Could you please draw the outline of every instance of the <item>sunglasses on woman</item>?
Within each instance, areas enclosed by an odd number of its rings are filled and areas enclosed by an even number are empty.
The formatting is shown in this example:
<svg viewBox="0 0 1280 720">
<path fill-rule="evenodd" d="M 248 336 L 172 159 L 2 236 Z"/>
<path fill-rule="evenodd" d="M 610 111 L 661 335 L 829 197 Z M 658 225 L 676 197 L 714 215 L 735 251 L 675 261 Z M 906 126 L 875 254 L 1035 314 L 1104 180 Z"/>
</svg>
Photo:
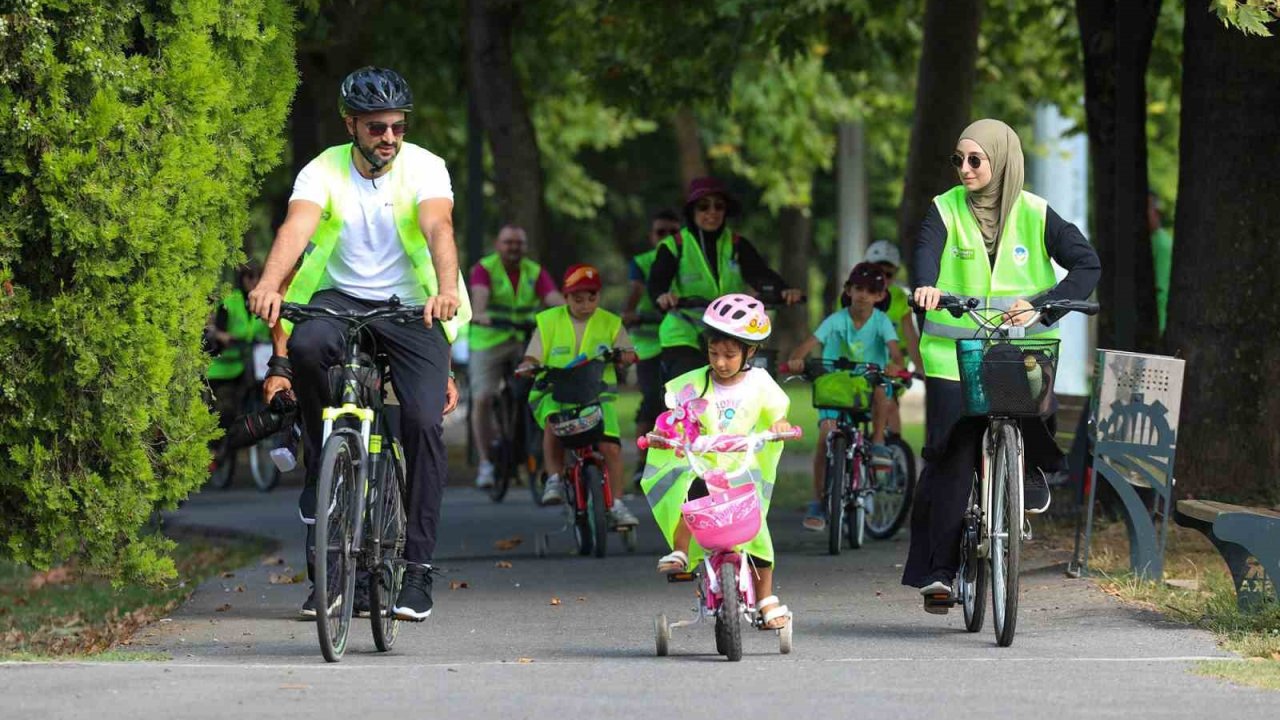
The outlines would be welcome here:
<svg viewBox="0 0 1280 720">
<path fill-rule="evenodd" d="M 952 165 L 957 169 L 961 169 L 966 161 L 966 159 L 971 169 L 976 170 L 982 165 L 983 156 L 976 154 L 971 154 L 965 155 L 957 152 L 952 154 L 950 158 Z"/>
<path fill-rule="evenodd" d="M 702 212 L 717 211 L 724 212 L 727 208 L 727 203 L 720 201 L 699 201 L 695 207 L 697 211 Z"/>
<path fill-rule="evenodd" d="M 407 132 L 407 122 L 403 121 L 399 121 L 394 123 L 389 124 L 385 122 L 369 122 L 365 124 L 368 132 L 374 137 L 380 137 L 384 135 L 389 127 L 390 127 L 394 136 L 401 137 Z"/>
</svg>

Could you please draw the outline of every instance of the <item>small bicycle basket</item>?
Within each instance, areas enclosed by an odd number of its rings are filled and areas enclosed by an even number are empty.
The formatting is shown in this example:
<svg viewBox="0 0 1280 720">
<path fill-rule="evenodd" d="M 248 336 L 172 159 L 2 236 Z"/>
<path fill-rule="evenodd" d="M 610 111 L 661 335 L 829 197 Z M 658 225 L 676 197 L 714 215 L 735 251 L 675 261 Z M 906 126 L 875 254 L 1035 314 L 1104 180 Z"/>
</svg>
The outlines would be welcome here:
<svg viewBox="0 0 1280 720">
<path fill-rule="evenodd" d="M 548 416 L 547 421 L 553 433 L 566 448 L 575 449 L 592 445 L 601 441 L 604 436 L 604 420 L 601 404 L 592 404 L 562 410 Z"/>
<path fill-rule="evenodd" d="M 1053 388 L 1059 345 L 1057 339 L 998 339 L 971 338 L 957 340 L 957 357 L 966 413 L 970 415 L 987 416 L 1033 417 L 1047 415 L 1052 408 Z"/>
<path fill-rule="evenodd" d="M 756 536 L 762 524 L 760 500 L 754 484 L 749 483 L 731 488 L 724 492 L 713 492 L 708 496 L 684 503 L 681 508 L 684 519 L 697 542 L 707 551 L 728 550 L 748 542 Z"/>
<path fill-rule="evenodd" d="M 602 361 L 593 361 L 570 368 L 552 368 L 547 370 L 545 378 L 551 389 L 551 397 L 557 403 L 565 405 L 586 405 L 596 403 L 607 388 L 602 378 L 607 365 Z"/>
</svg>

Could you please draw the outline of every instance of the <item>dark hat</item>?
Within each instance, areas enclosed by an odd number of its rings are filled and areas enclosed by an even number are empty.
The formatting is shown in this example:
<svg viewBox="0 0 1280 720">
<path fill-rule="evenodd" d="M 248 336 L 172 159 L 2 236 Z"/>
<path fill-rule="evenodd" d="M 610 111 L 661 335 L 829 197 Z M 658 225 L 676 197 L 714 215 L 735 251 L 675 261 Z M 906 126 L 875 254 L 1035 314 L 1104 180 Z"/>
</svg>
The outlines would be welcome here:
<svg viewBox="0 0 1280 720">
<path fill-rule="evenodd" d="M 853 267 L 846 281 L 846 286 L 858 287 L 868 289 L 874 292 L 882 292 L 886 289 L 887 283 L 884 273 L 874 263 L 862 262 Z"/>
<path fill-rule="evenodd" d="M 703 198 L 710 195 L 720 195 L 725 199 L 727 207 L 727 215 L 737 215 L 740 207 L 736 198 L 731 195 L 722 181 L 713 177 L 707 176 L 693 179 L 688 187 L 684 209 L 687 215 L 691 216 L 693 205 Z"/>
</svg>

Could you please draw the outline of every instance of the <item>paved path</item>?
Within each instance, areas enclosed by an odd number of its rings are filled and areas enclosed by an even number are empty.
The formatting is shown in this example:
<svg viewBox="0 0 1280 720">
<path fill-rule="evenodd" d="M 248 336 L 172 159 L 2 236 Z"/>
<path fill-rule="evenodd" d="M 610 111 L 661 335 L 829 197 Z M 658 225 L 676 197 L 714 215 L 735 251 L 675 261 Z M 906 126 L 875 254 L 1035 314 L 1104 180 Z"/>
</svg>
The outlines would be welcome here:
<svg viewBox="0 0 1280 720">
<path fill-rule="evenodd" d="M 676 617 L 692 607 L 691 586 L 662 583 L 651 569 L 659 550 L 656 529 L 644 525 L 640 553 L 599 560 L 572 556 L 568 535 L 554 537 L 551 557 L 533 556 L 533 533 L 555 528 L 556 513 L 533 508 L 520 489 L 497 507 L 473 490 L 458 488 L 448 491 L 440 562 L 450 574 L 436 581 L 437 613 L 423 626 L 405 626 L 393 654 L 376 654 L 364 620 L 353 626 L 351 645 L 342 664 L 328 665 L 320 658 L 313 625 L 293 619 L 307 587 L 269 583 L 285 567 L 257 565 L 205 584 L 172 619 L 139 633 L 138 646 L 171 654 L 171 662 L 0 666 L 4 718 L 132 718 L 453 717 L 467 718 L 670 717 L 693 712 L 731 718 L 775 718 L 789 712 L 830 717 L 938 717 L 963 712 L 979 717 L 1200 718 L 1259 716 L 1280 710 L 1280 694 L 1238 688 L 1186 672 L 1196 658 L 1224 656 L 1210 636 L 1119 605 L 1084 581 L 1066 579 L 1057 565 L 1032 569 L 1026 574 L 1018 636 L 1013 648 L 996 648 L 991 631 L 967 635 L 957 611 L 944 618 L 923 614 L 917 593 L 897 583 L 905 538 L 832 557 L 822 554 L 818 537 L 798 532 L 799 514 L 779 512 L 774 520 L 780 551 L 779 592 L 797 614 L 794 654 L 779 656 L 775 634 L 749 631 L 743 663 L 727 663 L 714 654 L 710 626 L 675 631 L 671 658 L 654 658 L 652 618 L 659 610 Z M 252 492 L 208 493 L 195 497 L 171 522 L 232 527 L 280 537 L 288 568 L 301 569 L 302 552 L 291 489 L 265 496 Z M 524 540 L 514 551 L 498 551 L 493 543 L 517 535 Z"/>
</svg>

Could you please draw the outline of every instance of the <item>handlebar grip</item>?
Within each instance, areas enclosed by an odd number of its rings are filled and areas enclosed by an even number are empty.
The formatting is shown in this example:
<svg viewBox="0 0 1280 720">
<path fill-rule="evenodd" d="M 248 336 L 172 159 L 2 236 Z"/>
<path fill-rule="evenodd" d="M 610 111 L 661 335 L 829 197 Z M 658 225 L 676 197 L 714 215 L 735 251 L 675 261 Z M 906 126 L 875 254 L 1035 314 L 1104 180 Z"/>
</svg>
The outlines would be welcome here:
<svg viewBox="0 0 1280 720">
<path fill-rule="evenodd" d="M 642 451 L 646 451 L 649 449 L 650 445 L 648 438 L 645 436 L 640 436 L 636 441 L 637 448 Z"/>
<path fill-rule="evenodd" d="M 784 432 L 776 433 L 777 438 L 780 440 L 797 440 L 803 438 L 803 431 L 801 427 L 795 426 L 789 430 Z"/>
</svg>

